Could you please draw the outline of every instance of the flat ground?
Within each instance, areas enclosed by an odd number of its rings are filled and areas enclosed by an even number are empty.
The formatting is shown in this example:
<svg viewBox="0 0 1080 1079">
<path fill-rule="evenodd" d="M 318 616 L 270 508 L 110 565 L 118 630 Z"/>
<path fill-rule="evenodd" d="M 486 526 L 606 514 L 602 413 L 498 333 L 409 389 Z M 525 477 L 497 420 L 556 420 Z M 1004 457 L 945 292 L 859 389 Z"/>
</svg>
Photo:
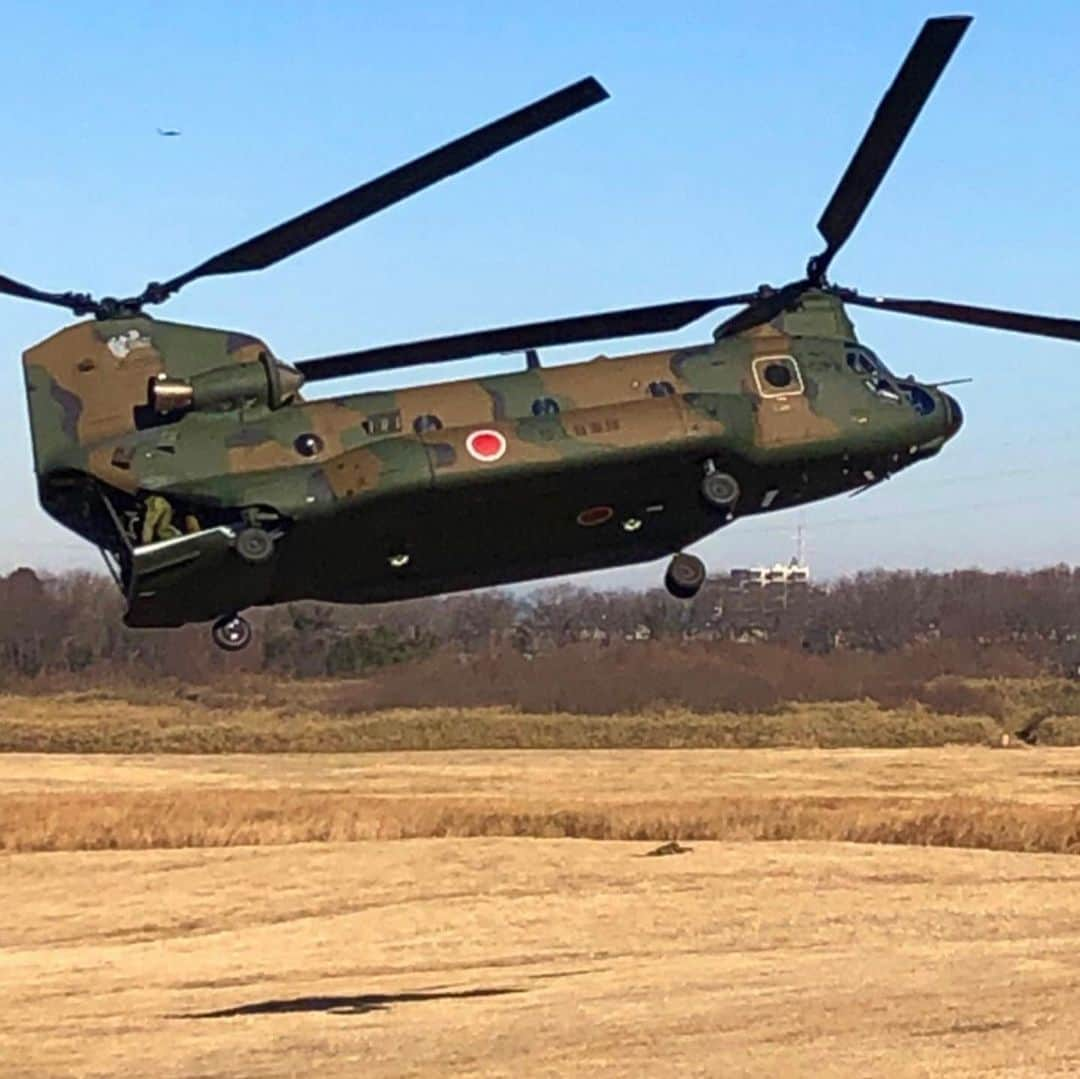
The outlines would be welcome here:
<svg viewBox="0 0 1080 1079">
<path fill-rule="evenodd" d="M 55 794 L 70 792 L 272 790 L 344 792 L 375 797 L 510 799 L 600 803 L 669 800 L 695 802 L 705 798 L 744 795 L 863 797 L 918 797 L 973 796 L 1029 803 L 1071 805 L 1080 798 L 1080 747 L 998 749 L 986 747 L 953 746 L 940 748 L 888 749 L 465 750 L 363 753 L 193 754 L 0 754 L 0 796 L 33 792 Z"/>
<path fill-rule="evenodd" d="M 1080 775 L 1080 751 L 964 749 L 904 751 L 481 752 L 309 757 L 76 757 L 19 755 L 0 758 L 0 834 L 29 826 L 20 815 L 66 804 L 50 835 L 66 834 L 68 849 L 0 854 L 0 1071 L 4 1076 L 111 1075 L 801 1075 L 1070 1075 L 1080 1073 L 1080 1026 L 1075 1019 L 1080 980 L 1080 861 L 1070 854 L 801 840 L 797 813 L 791 842 L 701 842 L 680 834 L 695 850 L 676 857 L 640 857 L 655 843 L 548 838 L 526 834 L 557 827 L 559 806 L 587 803 L 600 813 L 628 814 L 635 805 L 681 807 L 771 797 L 858 813 L 952 800 L 957 843 L 973 843 L 987 814 L 1070 813 Z M 285 826 L 302 796 L 344 799 L 360 822 L 379 816 L 378 805 L 472 806 L 474 821 L 489 813 L 508 835 L 301 842 Z M 95 807 L 167 816 L 168 849 L 156 848 L 153 818 L 131 831 L 114 822 L 115 849 L 74 849 L 103 838 L 100 814 L 82 829 L 79 814 Z M 194 807 L 200 801 L 225 806 L 236 800 L 255 845 L 213 846 Z M 244 798 L 287 798 L 274 827 L 260 833 L 258 815 L 274 804 Z"/>
</svg>

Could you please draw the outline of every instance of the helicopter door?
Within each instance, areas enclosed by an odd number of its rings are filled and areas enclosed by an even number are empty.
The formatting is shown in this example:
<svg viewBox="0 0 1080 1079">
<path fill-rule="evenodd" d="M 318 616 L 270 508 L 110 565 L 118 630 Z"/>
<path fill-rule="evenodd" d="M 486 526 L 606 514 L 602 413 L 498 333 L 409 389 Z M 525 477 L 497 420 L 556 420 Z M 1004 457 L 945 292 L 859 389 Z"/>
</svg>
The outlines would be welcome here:
<svg viewBox="0 0 1080 1079">
<path fill-rule="evenodd" d="M 757 398 L 755 406 L 755 433 L 757 444 L 765 448 L 795 445 L 835 435 L 835 425 L 815 413 L 807 396 L 803 375 L 795 358 L 789 354 L 773 354 L 755 357 L 752 362 L 752 379 Z"/>
<path fill-rule="evenodd" d="M 271 565 L 252 566 L 240 561 L 233 551 L 235 536 L 229 528 L 215 527 L 193 534 L 161 541 L 135 549 L 131 556 L 131 573 L 127 585 L 128 608 L 125 617 L 126 625 L 148 627 L 177 626 L 186 622 L 208 620 L 228 611 L 237 611 L 263 602 L 268 594 L 273 572 Z"/>
</svg>

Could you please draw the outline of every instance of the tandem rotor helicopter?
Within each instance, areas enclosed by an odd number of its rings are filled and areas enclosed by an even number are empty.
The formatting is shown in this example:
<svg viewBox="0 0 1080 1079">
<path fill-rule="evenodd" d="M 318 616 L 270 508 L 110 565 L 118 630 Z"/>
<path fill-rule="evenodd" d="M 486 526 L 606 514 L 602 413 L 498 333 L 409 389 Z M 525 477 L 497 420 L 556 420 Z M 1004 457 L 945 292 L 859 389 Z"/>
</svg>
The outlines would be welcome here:
<svg viewBox="0 0 1080 1079">
<path fill-rule="evenodd" d="M 735 520 L 861 489 L 936 454 L 963 423 L 960 405 L 936 385 L 898 378 L 855 335 L 846 304 L 1053 337 L 1080 339 L 1080 322 L 927 300 L 871 298 L 829 282 L 826 271 L 856 226 L 971 20 L 947 16 L 926 21 L 817 224 L 826 247 L 810 260 L 804 276 L 779 288 L 543 321 L 286 363 L 248 334 L 158 321 L 143 312 L 199 278 L 261 270 L 607 98 L 606 90 L 588 77 L 333 199 L 128 299 L 45 292 L 0 275 L 0 292 L 95 316 L 64 329 L 23 354 L 41 506 L 59 522 L 101 548 L 127 601 L 126 624 L 154 628 L 214 619 L 214 641 L 227 650 L 243 648 L 253 636 L 244 608 L 306 598 L 351 603 L 378 602 L 650 560 L 672 554 L 665 585 L 677 597 L 692 598 L 705 580 L 705 565 L 682 548 Z M 303 383 L 517 350 L 526 365 L 517 373 L 316 400 L 301 397 Z M 742 307 L 703 344 L 540 368 L 535 349 L 545 346 L 672 331 L 732 304 Z"/>
</svg>

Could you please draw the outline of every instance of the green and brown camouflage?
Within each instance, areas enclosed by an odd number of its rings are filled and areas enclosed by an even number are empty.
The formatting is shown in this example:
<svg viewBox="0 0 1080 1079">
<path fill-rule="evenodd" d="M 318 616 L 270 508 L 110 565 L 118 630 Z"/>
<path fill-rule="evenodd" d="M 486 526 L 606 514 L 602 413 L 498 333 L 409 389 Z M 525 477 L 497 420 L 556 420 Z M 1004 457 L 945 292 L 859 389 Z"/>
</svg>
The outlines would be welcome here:
<svg viewBox="0 0 1080 1079">
<path fill-rule="evenodd" d="M 299 393 L 302 377 L 255 337 L 138 317 L 76 323 L 24 353 L 39 496 L 47 513 L 112 554 L 128 598 L 131 625 L 172 625 L 230 614 L 248 606 L 305 598 L 373 602 L 650 560 L 680 549 L 740 517 L 775 511 L 864 487 L 935 454 L 961 424 L 956 402 L 933 387 L 895 378 L 858 339 L 840 301 L 828 292 L 809 291 L 796 309 L 738 335 L 705 344 L 485 377 L 311 401 Z M 142 543 L 149 496 L 167 500 L 181 537 Z M 237 530 L 256 522 L 276 539 L 269 559 L 253 563 L 237 555 Z M 705 470 L 720 469 L 738 482 L 738 499 L 729 506 L 713 506 L 700 495 Z M 478 453 L 469 436 L 487 432 L 497 453 Z"/>
</svg>

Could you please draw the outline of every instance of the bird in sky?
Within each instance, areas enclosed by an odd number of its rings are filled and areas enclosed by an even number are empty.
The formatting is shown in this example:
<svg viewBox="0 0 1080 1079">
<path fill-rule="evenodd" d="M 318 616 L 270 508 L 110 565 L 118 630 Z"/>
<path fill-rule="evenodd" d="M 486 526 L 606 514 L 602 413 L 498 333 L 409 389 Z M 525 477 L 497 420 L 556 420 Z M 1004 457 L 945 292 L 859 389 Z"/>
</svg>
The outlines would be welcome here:
<svg viewBox="0 0 1080 1079">
<path fill-rule="evenodd" d="M 157 132 L 159 136 L 170 137 L 178 136 L 182 134 L 181 130 L 173 129 L 165 129 L 158 127 Z"/>
</svg>

